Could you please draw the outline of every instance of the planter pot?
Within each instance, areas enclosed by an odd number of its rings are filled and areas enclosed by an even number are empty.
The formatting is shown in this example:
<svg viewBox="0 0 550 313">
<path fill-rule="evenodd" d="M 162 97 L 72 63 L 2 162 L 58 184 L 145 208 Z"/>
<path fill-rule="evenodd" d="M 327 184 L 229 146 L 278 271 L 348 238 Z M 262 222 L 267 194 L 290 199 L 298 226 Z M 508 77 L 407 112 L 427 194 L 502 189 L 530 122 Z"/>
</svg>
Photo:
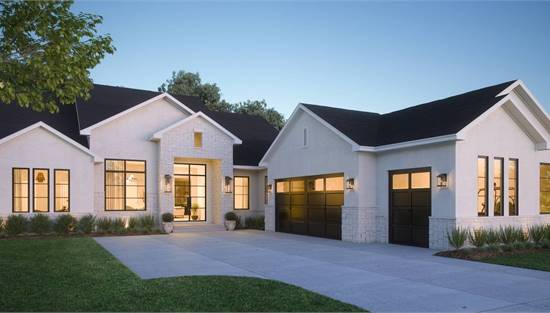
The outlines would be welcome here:
<svg viewBox="0 0 550 313">
<path fill-rule="evenodd" d="M 197 221 L 199 217 L 198 215 L 193 215 L 191 216 L 193 221 Z"/>
<path fill-rule="evenodd" d="M 227 231 L 231 231 L 235 230 L 236 226 L 236 221 L 227 221 L 227 219 L 224 223 L 225 227 Z"/>
<path fill-rule="evenodd" d="M 164 232 L 168 233 L 172 233 L 174 227 L 172 222 L 167 222 L 169 223 L 163 222 L 163 228 Z"/>
</svg>

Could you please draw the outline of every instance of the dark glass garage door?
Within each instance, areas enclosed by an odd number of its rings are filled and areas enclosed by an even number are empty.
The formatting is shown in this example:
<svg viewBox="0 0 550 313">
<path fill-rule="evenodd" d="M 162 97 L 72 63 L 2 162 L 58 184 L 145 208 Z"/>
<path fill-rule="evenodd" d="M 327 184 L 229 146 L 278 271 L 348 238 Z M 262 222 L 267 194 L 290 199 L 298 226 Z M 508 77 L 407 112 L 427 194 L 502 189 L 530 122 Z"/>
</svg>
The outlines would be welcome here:
<svg viewBox="0 0 550 313">
<path fill-rule="evenodd" d="M 390 172 L 390 180 L 389 187 L 390 191 L 389 208 L 389 217 L 390 221 L 389 238 L 391 243 L 428 247 L 429 243 L 429 217 L 431 214 L 431 176 L 430 169 L 425 169 L 404 170 L 394 171 Z"/>
<path fill-rule="evenodd" d="M 330 175 L 306 177 L 300 177 L 277 180 L 275 189 L 276 195 L 276 203 L 277 231 L 298 234 L 330 238 L 337 239 L 341 239 L 341 208 L 344 202 L 344 180 L 343 175 Z"/>
</svg>

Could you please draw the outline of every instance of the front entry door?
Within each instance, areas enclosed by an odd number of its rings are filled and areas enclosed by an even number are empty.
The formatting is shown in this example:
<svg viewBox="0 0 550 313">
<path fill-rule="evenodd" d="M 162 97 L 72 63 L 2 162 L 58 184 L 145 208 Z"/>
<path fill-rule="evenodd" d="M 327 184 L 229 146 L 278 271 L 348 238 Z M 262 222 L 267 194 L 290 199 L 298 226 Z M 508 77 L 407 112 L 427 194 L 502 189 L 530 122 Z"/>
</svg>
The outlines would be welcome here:
<svg viewBox="0 0 550 313">
<path fill-rule="evenodd" d="M 389 177 L 389 235 L 390 243 L 427 247 L 429 244 L 429 217 L 431 214 L 431 174 L 430 169 L 422 168 L 424 169 L 414 169 L 394 171 L 390 172 Z"/>
<path fill-rule="evenodd" d="M 206 221 L 206 165 L 202 164 L 176 163 L 174 166 L 174 217 L 175 221 Z"/>
</svg>

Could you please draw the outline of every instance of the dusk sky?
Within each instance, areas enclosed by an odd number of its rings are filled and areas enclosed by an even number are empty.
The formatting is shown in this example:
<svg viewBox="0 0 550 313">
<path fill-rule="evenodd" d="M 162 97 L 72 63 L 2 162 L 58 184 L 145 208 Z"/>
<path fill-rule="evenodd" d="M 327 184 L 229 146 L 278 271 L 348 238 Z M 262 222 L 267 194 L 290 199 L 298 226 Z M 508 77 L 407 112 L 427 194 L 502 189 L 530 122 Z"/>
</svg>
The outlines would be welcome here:
<svg viewBox="0 0 550 313">
<path fill-rule="evenodd" d="M 232 102 L 250 99 L 263 99 L 288 117 L 298 102 L 313 103 L 383 113 L 514 79 L 522 79 L 545 107 L 550 112 L 550 2 L 515 3 L 511 2 L 448 2 L 444 3 L 428 2 L 178 2 L 87 2 L 77 2 L 72 10 L 102 15 L 104 19 L 101 32 L 110 33 L 117 49 L 115 54 L 107 57 L 91 72 L 95 83 L 155 90 L 176 70 L 199 72 L 204 81 L 217 83 L 226 99 Z"/>
</svg>

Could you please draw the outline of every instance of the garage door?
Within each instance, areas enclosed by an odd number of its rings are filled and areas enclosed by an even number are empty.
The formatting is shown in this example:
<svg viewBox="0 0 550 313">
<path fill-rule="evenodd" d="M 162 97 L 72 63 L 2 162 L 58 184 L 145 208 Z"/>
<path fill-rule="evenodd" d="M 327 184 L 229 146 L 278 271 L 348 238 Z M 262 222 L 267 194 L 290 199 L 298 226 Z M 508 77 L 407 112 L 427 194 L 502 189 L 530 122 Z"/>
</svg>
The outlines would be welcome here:
<svg viewBox="0 0 550 313">
<path fill-rule="evenodd" d="M 276 180 L 276 185 L 275 189 L 276 195 L 276 203 L 277 231 L 297 234 L 314 236 L 337 239 L 341 239 L 341 208 L 344 202 L 344 180 L 343 175 L 322 175 L 324 176 L 299 177 Z"/>
<path fill-rule="evenodd" d="M 428 247 L 429 243 L 429 217 L 431 214 L 431 185 L 430 187 L 431 176 L 430 169 L 425 169 L 404 170 L 394 171 L 390 172 L 390 182 L 389 186 L 390 190 L 389 208 L 390 222 L 389 238 L 391 243 Z"/>
</svg>

